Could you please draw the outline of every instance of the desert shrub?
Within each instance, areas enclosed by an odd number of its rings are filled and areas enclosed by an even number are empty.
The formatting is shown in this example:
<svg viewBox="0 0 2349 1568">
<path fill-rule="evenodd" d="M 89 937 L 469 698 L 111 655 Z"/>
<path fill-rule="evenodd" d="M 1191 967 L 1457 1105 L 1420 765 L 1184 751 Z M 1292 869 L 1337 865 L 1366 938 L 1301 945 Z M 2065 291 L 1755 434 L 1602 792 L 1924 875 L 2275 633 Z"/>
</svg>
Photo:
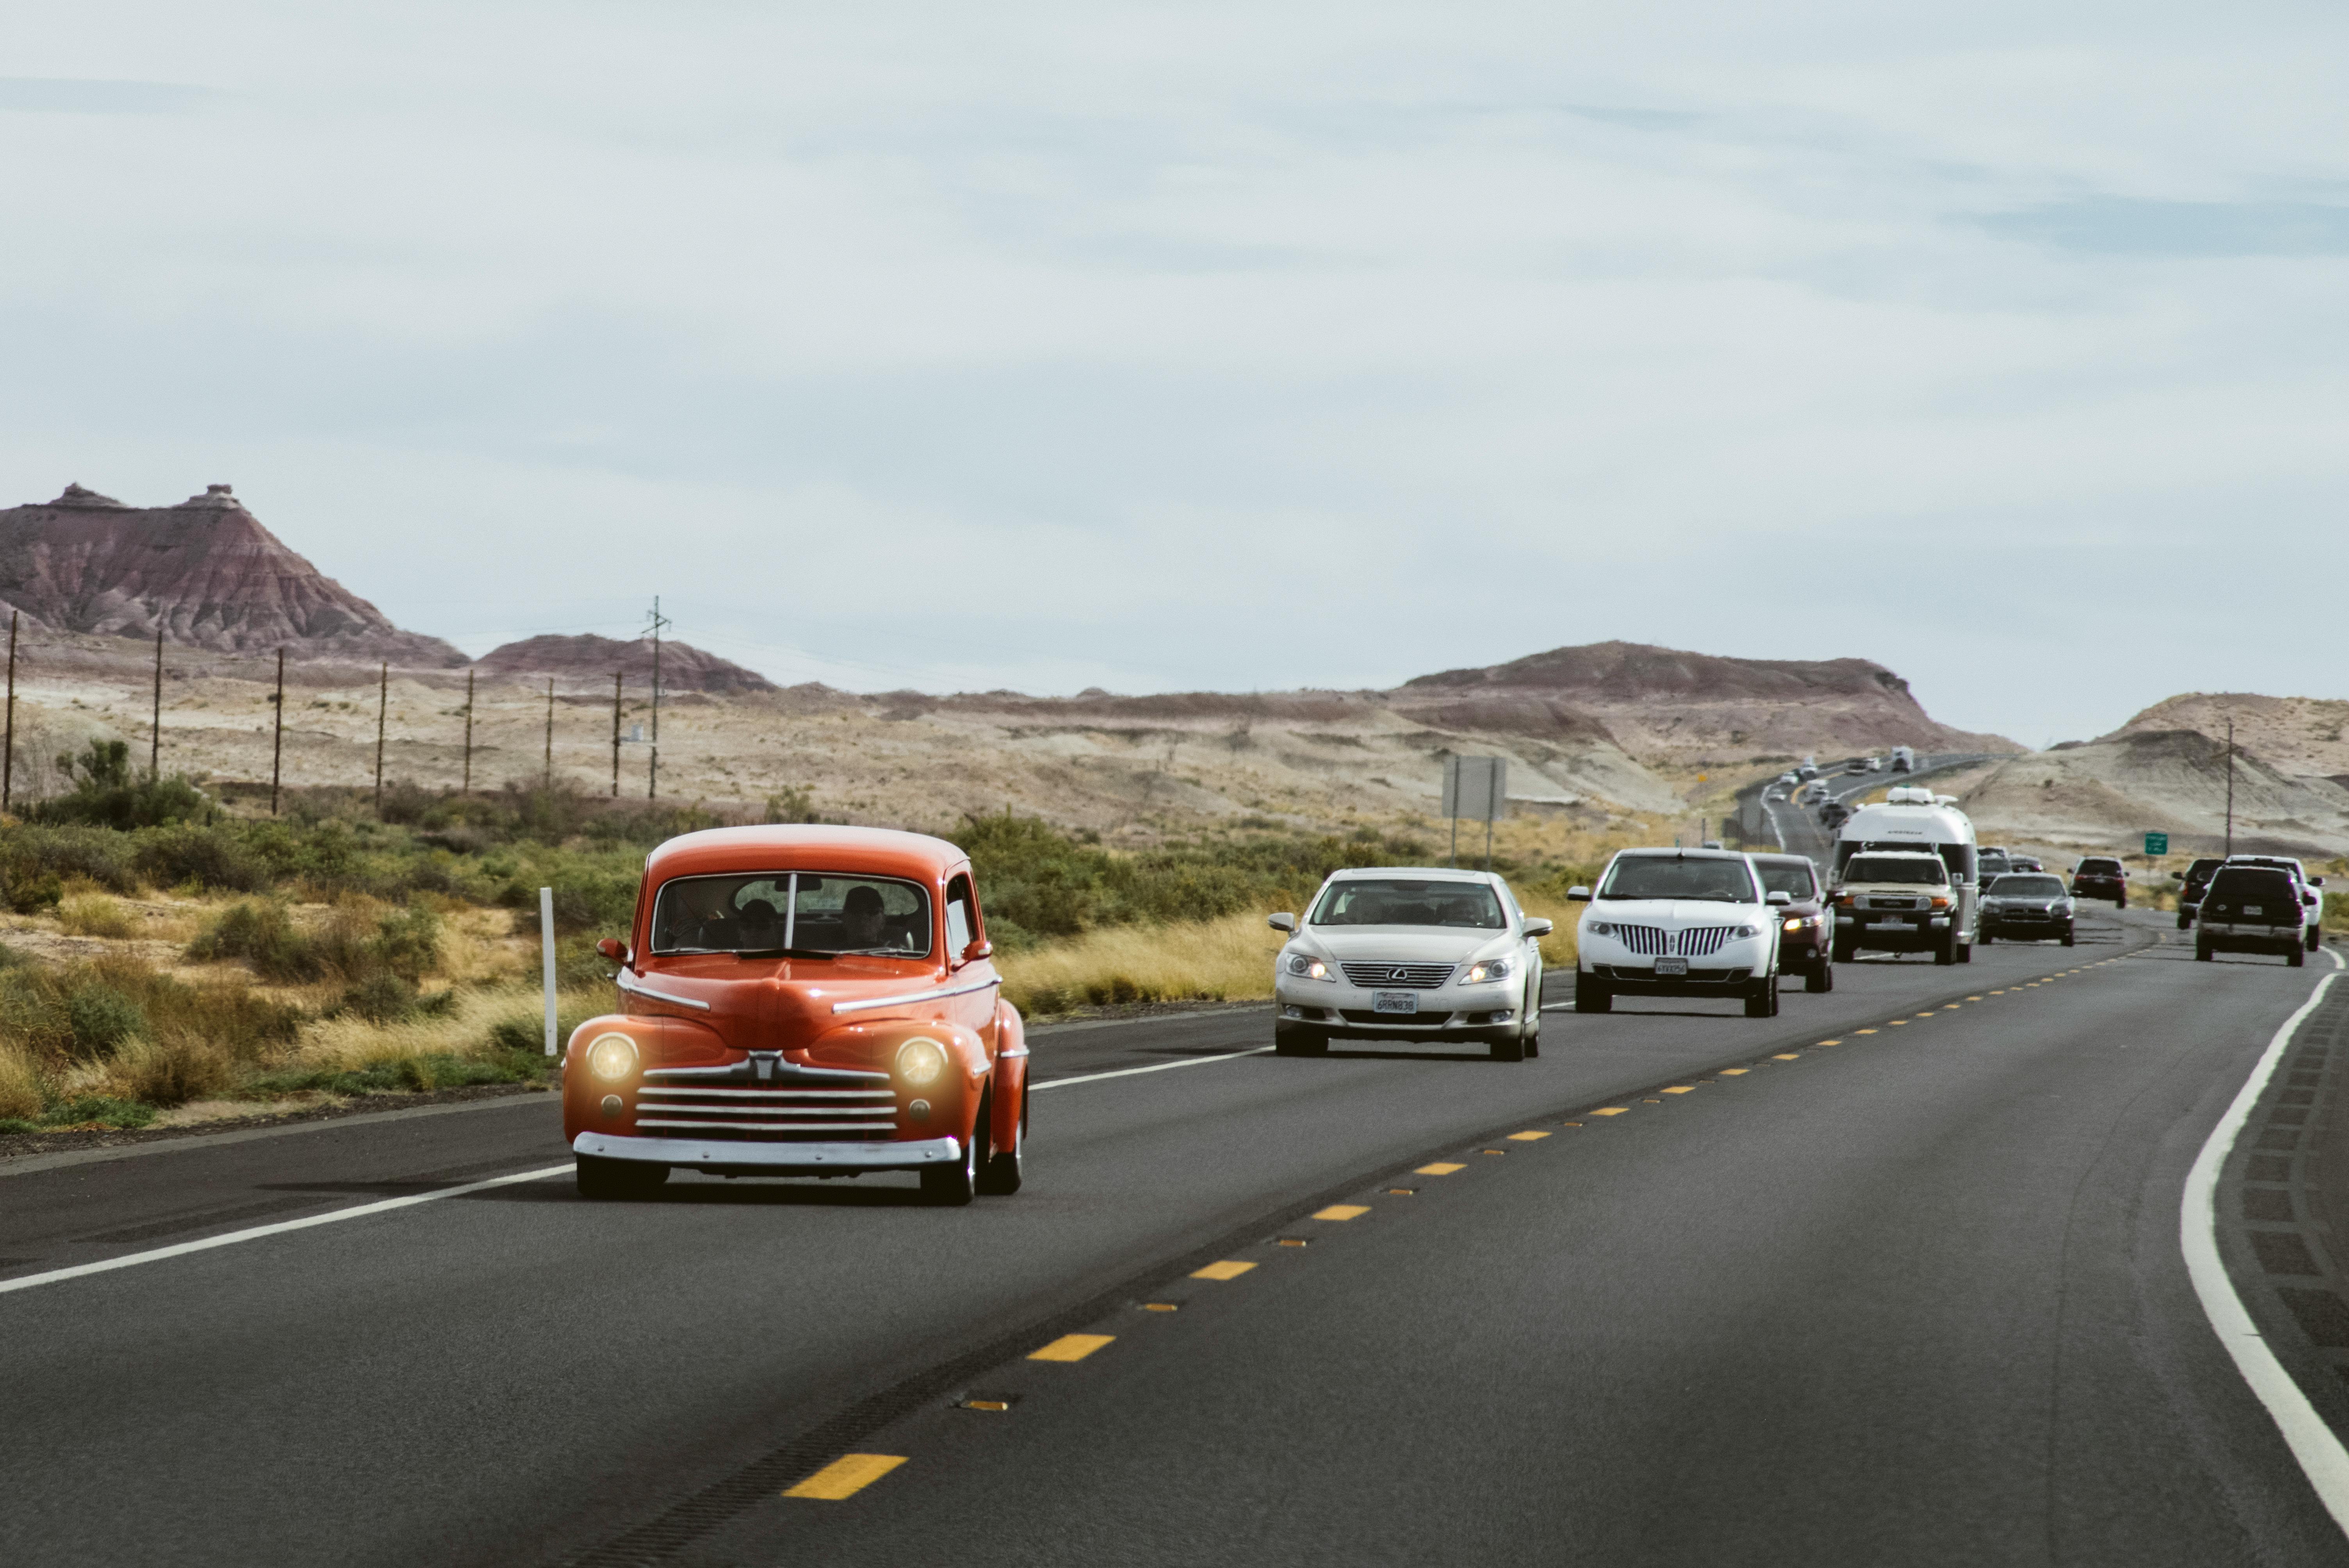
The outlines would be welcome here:
<svg viewBox="0 0 2349 1568">
<path fill-rule="evenodd" d="M 139 885 L 129 852 L 130 836 L 102 828 L 24 824 L 0 830 L 0 885 L 11 908 L 19 913 L 32 913 L 58 903 L 67 882 L 79 877 L 110 892 L 129 893 Z"/>
<path fill-rule="evenodd" d="M 50 1063 L 106 1057 L 134 1038 L 167 1043 L 184 1038 L 206 1041 L 237 1062 L 253 1063 L 295 1038 L 303 1017 L 301 1010 L 255 995 L 243 985 L 191 985 L 129 957 L 111 956 L 95 962 L 55 967 L 24 965 L 0 969 L 0 1037 Z"/>
<path fill-rule="evenodd" d="M 383 975 L 406 982 L 409 989 L 440 961 L 441 924 L 434 912 L 419 906 L 386 912 L 366 900 L 354 898 L 336 904 L 317 932 L 303 931 L 284 904 L 273 900 L 244 900 L 222 912 L 188 945 L 188 956 L 200 961 L 243 960 L 263 977 L 286 983 L 300 983 L 336 976 L 355 985 Z"/>
<path fill-rule="evenodd" d="M 58 769 L 74 782 L 72 790 L 32 806 L 28 814 L 43 823 L 80 824 L 124 830 L 208 818 L 217 813 L 217 806 L 185 776 L 150 780 L 138 777 L 131 767 L 127 742 L 97 740 L 77 756 L 58 758 Z"/>
<path fill-rule="evenodd" d="M 41 1114 L 46 1099 L 42 1076 L 31 1055 L 11 1044 L 0 1043 L 0 1121 L 30 1120 Z"/>
<path fill-rule="evenodd" d="M 187 956 L 200 962 L 243 960 L 263 977 L 289 983 L 315 980 L 324 969 L 313 943 L 295 925 L 286 906 L 273 900 L 246 900 L 232 905 L 214 919 L 188 944 Z"/>
<path fill-rule="evenodd" d="M 626 933 L 633 917 L 642 872 L 635 858 L 562 852 L 541 856 L 508 882 L 499 900 L 516 910 L 515 928 L 518 933 L 535 935 L 540 930 L 538 888 L 551 887 L 556 934 L 585 933 L 601 936 Z"/>
<path fill-rule="evenodd" d="M 544 1038 L 544 1015 L 541 1012 L 510 1014 L 492 1022 L 489 1031 L 489 1044 L 497 1051 L 534 1057 L 543 1063 Z M 589 1015 L 566 1013 L 558 1008 L 556 1037 L 558 1051 Z"/>
<path fill-rule="evenodd" d="M 69 934 L 118 940 L 131 937 L 137 929 L 134 918 L 117 900 L 103 893 L 84 892 L 63 898 L 57 907 L 57 916 L 63 929 Z"/>
<path fill-rule="evenodd" d="M 99 980 L 73 988 L 64 998 L 65 1020 L 75 1053 L 88 1057 L 108 1057 L 125 1041 L 147 1030 L 148 1017 L 137 1000 L 114 986 Z"/>
<path fill-rule="evenodd" d="M 274 880 L 270 867 L 249 847 L 234 825 L 183 823 L 150 830 L 138 835 L 132 857 L 139 872 L 158 885 L 251 892 L 267 890 Z"/>
<path fill-rule="evenodd" d="M 343 1095 L 428 1090 L 487 1084 L 537 1081 L 544 1077 L 546 1064 L 534 1049 L 530 1054 L 506 1053 L 489 1058 L 462 1057 L 444 1052 L 414 1053 L 391 1057 L 359 1068 L 305 1068 L 268 1073 L 251 1080 L 251 1089 L 258 1094 L 277 1095 L 310 1090 Z"/>
<path fill-rule="evenodd" d="M 31 1126 L 15 1125 L 0 1130 L 50 1130 L 82 1128 L 138 1129 L 150 1125 L 158 1114 L 155 1106 L 106 1095 L 82 1095 L 46 1109 Z"/>
<path fill-rule="evenodd" d="M 379 1025 L 404 1021 L 418 1012 L 419 992 L 414 983 L 391 973 L 378 973 L 347 987 L 334 1008 L 336 1014 L 352 1014 Z"/>
<path fill-rule="evenodd" d="M 174 1033 L 165 1039 L 130 1038 L 116 1051 L 107 1069 L 107 1083 L 122 1099 L 151 1105 L 174 1106 L 194 1099 L 224 1093 L 234 1081 L 237 1067 L 231 1053 L 216 1043 L 195 1035 Z"/>
</svg>

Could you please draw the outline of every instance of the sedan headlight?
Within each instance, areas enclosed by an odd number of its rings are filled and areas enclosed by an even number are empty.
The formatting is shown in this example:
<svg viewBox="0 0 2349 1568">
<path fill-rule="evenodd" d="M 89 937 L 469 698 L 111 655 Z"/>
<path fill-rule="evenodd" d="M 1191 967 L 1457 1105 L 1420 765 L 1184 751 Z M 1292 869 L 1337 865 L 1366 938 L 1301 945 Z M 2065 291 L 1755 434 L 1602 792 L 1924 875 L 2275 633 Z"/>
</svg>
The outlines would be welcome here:
<svg viewBox="0 0 2349 1568">
<path fill-rule="evenodd" d="M 920 1088 L 935 1083 L 944 1073 L 947 1065 L 947 1052 L 937 1041 L 917 1036 L 901 1044 L 895 1058 L 895 1068 L 898 1078 L 909 1087 Z"/>
<path fill-rule="evenodd" d="M 1457 984 L 1478 984 L 1506 980 L 1514 971 L 1513 961 L 1508 955 L 1474 963 L 1469 965 L 1459 977 Z"/>
<path fill-rule="evenodd" d="M 1732 936 L 1735 939 L 1749 939 L 1761 934 L 1761 927 L 1749 923 L 1744 923 L 1733 928 Z"/>
<path fill-rule="evenodd" d="M 1287 974 L 1292 976 L 1315 980 L 1334 981 L 1335 977 L 1326 961 L 1310 954 L 1290 954 L 1285 960 L 1283 966 Z"/>
<path fill-rule="evenodd" d="M 638 1060 L 637 1047 L 632 1038 L 625 1034 L 609 1033 L 598 1037 L 589 1044 L 585 1054 L 586 1064 L 593 1077 L 608 1081 L 618 1081 L 631 1077 L 636 1071 Z"/>
</svg>

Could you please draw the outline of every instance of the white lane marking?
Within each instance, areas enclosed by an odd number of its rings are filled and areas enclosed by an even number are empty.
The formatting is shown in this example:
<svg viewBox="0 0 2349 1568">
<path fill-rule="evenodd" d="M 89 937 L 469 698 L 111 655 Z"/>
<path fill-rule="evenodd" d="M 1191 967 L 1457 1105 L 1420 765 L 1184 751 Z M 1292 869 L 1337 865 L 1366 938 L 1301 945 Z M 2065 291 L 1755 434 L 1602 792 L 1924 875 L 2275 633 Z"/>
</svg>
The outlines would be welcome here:
<svg viewBox="0 0 2349 1568">
<path fill-rule="evenodd" d="M 1052 1079 L 1030 1085 L 1030 1092 L 1039 1092 L 1050 1088 L 1189 1067 L 1267 1053 L 1274 1049 L 1270 1045 L 1247 1050 L 1153 1065 Z"/>
<path fill-rule="evenodd" d="M 2252 1392 L 2262 1403 L 2337 1526 L 2349 1533 L 2349 1453 L 2263 1340 L 2220 1260 L 2217 1239 L 2216 1191 L 2220 1171 L 2297 1028 L 2311 1016 L 2345 965 L 2337 954 L 2331 954 L 2336 971 L 2321 978 L 2303 1005 L 2282 1024 L 2238 1095 L 2206 1141 L 2188 1177 L 2180 1210 L 2180 1243 L 2192 1283 L 2208 1319 Z"/>
<path fill-rule="evenodd" d="M 0 1295 L 239 1243 L 272 1235 L 343 1222 L 512 1184 L 572 1173 L 573 1164 L 564 1164 L 506 1175 L 424 1193 L 383 1200 L 315 1215 L 266 1224 L 181 1243 L 0 1282 Z"/>
</svg>

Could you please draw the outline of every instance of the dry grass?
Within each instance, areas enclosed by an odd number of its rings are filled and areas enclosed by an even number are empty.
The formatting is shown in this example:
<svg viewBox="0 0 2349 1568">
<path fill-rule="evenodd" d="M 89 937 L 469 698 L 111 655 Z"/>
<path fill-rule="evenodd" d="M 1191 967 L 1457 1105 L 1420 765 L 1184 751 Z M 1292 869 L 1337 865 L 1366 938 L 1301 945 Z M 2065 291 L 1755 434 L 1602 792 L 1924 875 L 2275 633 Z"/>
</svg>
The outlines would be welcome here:
<svg viewBox="0 0 2349 1568">
<path fill-rule="evenodd" d="M 57 906 L 57 918 L 60 927 L 66 934 L 123 941 L 138 934 L 138 924 L 131 913 L 114 897 L 94 891 L 65 897 Z"/>
<path fill-rule="evenodd" d="M 11 1043 L 0 1042 L 0 1119 L 30 1119 L 39 1115 L 45 1103 L 40 1075 L 31 1056 Z"/>
<path fill-rule="evenodd" d="M 456 990 L 446 1010 L 389 1024 L 376 1024 L 351 1014 L 308 1024 L 281 1066 L 355 1070 L 426 1057 L 481 1057 L 494 1050 L 492 1031 L 501 1021 L 517 1021 L 529 1037 L 536 1038 L 543 1029 L 543 993 L 534 985 L 511 985 Z M 614 1001 L 610 988 L 599 986 L 558 993 L 558 1012 L 564 1019 L 574 1019 L 607 1010 Z"/>
</svg>

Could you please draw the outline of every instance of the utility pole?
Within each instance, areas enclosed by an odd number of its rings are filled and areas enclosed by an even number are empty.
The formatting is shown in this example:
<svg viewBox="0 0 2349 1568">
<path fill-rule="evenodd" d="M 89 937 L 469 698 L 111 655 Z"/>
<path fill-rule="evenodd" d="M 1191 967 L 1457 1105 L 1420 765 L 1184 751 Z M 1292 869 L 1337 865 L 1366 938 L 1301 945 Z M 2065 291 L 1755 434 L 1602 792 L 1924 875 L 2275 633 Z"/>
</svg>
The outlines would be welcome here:
<svg viewBox="0 0 2349 1568">
<path fill-rule="evenodd" d="M 379 668 L 379 690 L 378 731 L 375 764 L 375 808 L 379 819 L 381 814 L 386 732 L 388 710 L 388 660 Z"/>
<path fill-rule="evenodd" d="M 153 696 L 150 748 L 150 784 L 160 782 L 160 696 L 163 666 L 163 623 L 160 615 L 157 631 L 153 684 Z"/>
<path fill-rule="evenodd" d="M 2234 725 L 2230 717 L 2227 722 L 2227 774 L 2225 856 L 2230 857 L 2232 852 L 2232 831 L 2235 757 L 2233 736 Z"/>
<path fill-rule="evenodd" d="M 475 680 L 475 672 L 469 667 L 467 696 L 464 712 L 465 719 L 461 794 L 470 796 L 470 772 L 473 727 Z"/>
<path fill-rule="evenodd" d="M 616 670 L 612 739 L 612 776 L 611 797 L 618 799 L 620 783 L 622 686 L 624 672 Z"/>
<path fill-rule="evenodd" d="M 552 752 L 554 734 L 554 679 L 550 676 L 548 682 L 544 771 L 543 787 L 548 789 L 552 787 Z"/>
<path fill-rule="evenodd" d="M 671 622 L 660 614 L 659 597 L 656 595 L 649 623 L 653 644 L 652 697 L 647 799 L 657 799 L 659 745 L 658 728 L 661 696 L 661 633 Z"/>
<path fill-rule="evenodd" d="M 6 681 L 6 713 L 5 743 L 0 743 L 0 813 L 5 813 L 9 807 L 13 779 L 14 716 L 18 612 L 11 611 Z"/>
<path fill-rule="evenodd" d="M 271 803 L 272 817 L 278 815 L 282 771 L 282 743 L 284 726 L 284 679 L 285 652 L 282 647 L 277 651 L 275 692 L 272 700 L 276 712 L 273 748 L 273 770 Z"/>
</svg>

